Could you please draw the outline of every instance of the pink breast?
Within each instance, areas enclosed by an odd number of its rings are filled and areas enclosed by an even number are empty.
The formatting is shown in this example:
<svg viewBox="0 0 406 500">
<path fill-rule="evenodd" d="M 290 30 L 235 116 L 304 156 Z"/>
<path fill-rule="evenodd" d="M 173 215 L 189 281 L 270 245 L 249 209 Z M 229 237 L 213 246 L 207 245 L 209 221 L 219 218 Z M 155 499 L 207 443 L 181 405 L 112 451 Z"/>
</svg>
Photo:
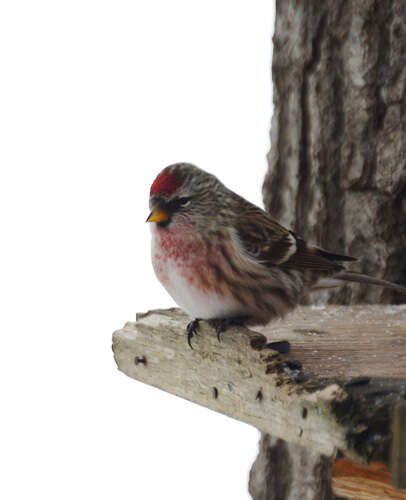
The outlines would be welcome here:
<svg viewBox="0 0 406 500">
<path fill-rule="evenodd" d="M 206 244 L 189 231 L 177 231 L 167 228 L 155 228 L 153 236 L 154 240 L 153 261 L 154 269 L 160 281 L 166 286 L 170 286 L 169 279 L 170 272 L 175 272 L 186 281 L 190 284 L 197 283 L 201 274 L 208 271 L 208 249 Z"/>
</svg>

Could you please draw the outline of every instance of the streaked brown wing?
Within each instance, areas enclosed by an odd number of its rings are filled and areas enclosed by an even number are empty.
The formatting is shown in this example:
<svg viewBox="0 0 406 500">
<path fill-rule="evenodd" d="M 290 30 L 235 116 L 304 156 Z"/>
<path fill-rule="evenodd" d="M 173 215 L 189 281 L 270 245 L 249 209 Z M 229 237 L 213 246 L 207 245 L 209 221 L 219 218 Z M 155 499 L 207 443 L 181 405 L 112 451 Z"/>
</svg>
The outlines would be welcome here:
<svg viewBox="0 0 406 500">
<path fill-rule="evenodd" d="M 248 254 L 265 265 L 277 265 L 286 261 L 292 253 L 296 251 L 296 242 L 293 234 L 277 222 L 268 214 L 256 206 L 252 205 L 247 207 L 239 216 L 236 222 L 237 235 L 243 247 Z"/>
<path fill-rule="evenodd" d="M 240 215 L 236 223 L 237 235 L 244 249 L 250 256 L 266 265 L 277 265 L 286 269 L 307 269 L 336 272 L 345 268 L 337 261 L 352 261 L 357 259 L 348 256 L 331 253 L 317 247 L 307 245 L 306 242 L 282 226 L 268 214 L 257 207 L 253 205 L 246 208 Z"/>
</svg>

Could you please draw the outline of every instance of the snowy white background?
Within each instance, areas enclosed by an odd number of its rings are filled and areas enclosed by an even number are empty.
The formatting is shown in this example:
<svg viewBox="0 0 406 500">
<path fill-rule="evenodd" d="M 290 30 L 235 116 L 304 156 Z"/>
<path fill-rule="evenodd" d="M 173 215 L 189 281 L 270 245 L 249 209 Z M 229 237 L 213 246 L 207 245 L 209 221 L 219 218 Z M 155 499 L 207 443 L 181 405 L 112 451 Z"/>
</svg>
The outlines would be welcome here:
<svg viewBox="0 0 406 500">
<path fill-rule="evenodd" d="M 169 163 L 188 160 L 216 174 L 224 183 L 260 205 L 260 188 L 266 168 L 271 107 L 270 66 L 274 8 L 272 0 L 169 0 L 3 0 L 0 7 L 0 85 L 1 335 L 1 499 L 189 499 L 247 499 L 248 470 L 255 457 L 259 435 L 256 429 L 128 379 L 116 370 L 110 346 L 112 332 L 140 311 L 174 305 L 154 276 L 149 258 L 150 234 L 146 223 L 149 186 L 158 172 Z"/>
</svg>

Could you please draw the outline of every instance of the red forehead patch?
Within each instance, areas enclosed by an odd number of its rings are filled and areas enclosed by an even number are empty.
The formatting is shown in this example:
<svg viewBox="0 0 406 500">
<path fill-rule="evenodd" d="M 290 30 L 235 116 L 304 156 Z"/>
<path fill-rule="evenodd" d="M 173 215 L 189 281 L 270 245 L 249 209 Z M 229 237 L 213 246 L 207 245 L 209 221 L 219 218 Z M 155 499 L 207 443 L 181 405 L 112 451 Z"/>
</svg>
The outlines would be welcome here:
<svg viewBox="0 0 406 500">
<path fill-rule="evenodd" d="M 183 180 L 180 175 L 176 175 L 172 170 L 164 169 L 156 178 L 151 186 L 150 192 L 150 196 L 161 194 L 171 195 L 180 187 L 183 182 Z"/>
</svg>

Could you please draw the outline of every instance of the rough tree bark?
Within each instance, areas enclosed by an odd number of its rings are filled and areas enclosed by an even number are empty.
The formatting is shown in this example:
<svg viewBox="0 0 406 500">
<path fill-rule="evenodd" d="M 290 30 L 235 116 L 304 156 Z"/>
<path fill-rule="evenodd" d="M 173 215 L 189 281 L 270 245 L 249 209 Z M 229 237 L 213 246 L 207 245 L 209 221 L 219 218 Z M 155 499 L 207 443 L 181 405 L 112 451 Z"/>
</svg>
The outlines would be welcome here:
<svg viewBox="0 0 406 500">
<path fill-rule="evenodd" d="M 250 472 L 249 491 L 254 500 L 312 500 L 316 499 L 323 500 L 338 500 L 331 489 L 332 463 L 330 459 L 300 446 L 289 443 L 280 439 L 270 437 L 268 434 L 263 434 L 259 446 L 260 452 Z"/>
<path fill-rule="evenodd" d="M 268 156 L 269 168 L 263 187 L 264 205 L 269 212 L 304 238 L 336 252 L 346 253 L 361 258 L 351 269 L 406 284 L 406 2 L 402 0 L 306 0 L 276 0 L 276 15 L 272 65 L 274 109 L 271 132 L 271 148 Z M 278 470 L 282 458 L 288 466 L 290 457 L 299 456 L 304 464 L 318 464 L 324 478 L 330 477 L 331 468 L 322 457 L 311 456 L 297 446 L 272 441 L 264 434 L 259 447 L 259 455 L 251 470 L 250 491 L 255 500 L 297 498 L 285 488 L 289 466 L 283 475 Z M 403 303 L 404 297 L 394 292 L 373 287 L 351 285 L 339 290 L 319 293 L 318 300 L 331 303 Z M 326 483 L 314 481 L 308 488 L 309 496 L 302 498 L 331 498 L 332 493 Z"/>
<path fill-rule="evenodd" d="M 277 0 L 272 70 L 274 89 L 274 103 L 268 173 L 263 186 L 264 204 L 272 214 L 305 238 L 333 251 L 348 253 L 361 259 L 352 269 L 406 284 L 406 2 L 402 0 L 359 0 L 351 2 L 346 0 Z M 352 285 L 337 291 L 323 293 L 330 303 L 402 303 L 405 297 L 393 292 L 369 286 Z"/>
</svg>

